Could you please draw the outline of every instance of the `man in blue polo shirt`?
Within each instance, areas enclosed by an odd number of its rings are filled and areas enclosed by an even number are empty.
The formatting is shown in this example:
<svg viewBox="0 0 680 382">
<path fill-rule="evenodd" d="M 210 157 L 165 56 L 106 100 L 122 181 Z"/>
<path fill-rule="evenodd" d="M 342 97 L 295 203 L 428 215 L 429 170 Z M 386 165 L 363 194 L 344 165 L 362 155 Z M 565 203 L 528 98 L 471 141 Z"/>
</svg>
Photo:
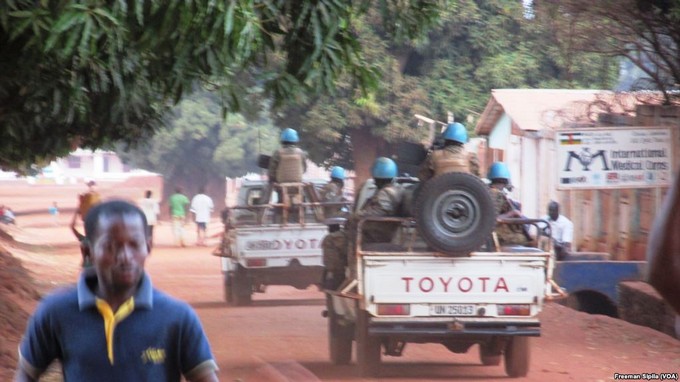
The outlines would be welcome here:
<svg viewBox="0 0 680 382">
<path fill-rule="evenodd" d="M 153 288 L 151 281 L 144 271 L 145 261 L 150 252 L 145 215 L 138 207 L 123 201 L 110 201 L 92 207 L 85 220 L 85 240 L 82 247 L 83 257 L 92 261 L 92 268 L 84 270 L 76 287 L 53 293 L 42 301 L 29 321 L 19 349 L 20 360 L 16 376 L 17 381 L 36 381 L 53 360 L 58 359 L 62 364 L 64 379 L 68 381 L 180 381 L 183 375 L 188 381 L 217 381 L 216 366 L 209 344 L 197 316 L 191 307 Z"/>
</svg>

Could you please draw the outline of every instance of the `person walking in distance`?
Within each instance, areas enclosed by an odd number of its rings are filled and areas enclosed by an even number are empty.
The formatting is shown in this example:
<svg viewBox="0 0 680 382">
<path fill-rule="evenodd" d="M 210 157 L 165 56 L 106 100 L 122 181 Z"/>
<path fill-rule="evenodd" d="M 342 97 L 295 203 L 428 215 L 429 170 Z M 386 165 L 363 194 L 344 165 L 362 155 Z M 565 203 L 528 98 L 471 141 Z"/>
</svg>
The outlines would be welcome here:
<svg viewBox="0 0 680 382">
<path fill-rule="evenodd" d="M 150 242 L 153 246 L 153 233 L 154 227 L 157 223 L 158 216 L 160 213 L 160 208 L 159 201 L 152 197 L 152 191 L 148 189 L 145 193 L 145 197 L 138 201 L 138 205 L 145 215 L 147 222 L 147 234 Z"/>
<path fill-rule="evenodd" d="M 197 228 L 197 245 L 202 246 L 206 245 L 205 243 L 207 227 L 210 220 L 210 215 L 214 208 L 214 204 L 211 198 L 205 194 L 205 188 L 201 187 L 198 194 L 192 198 L 190 209 L 194 214 L 194 218 Z"/>
<path fill-rule="evenodd" d="M 52 216 L 53 223 L 55 226 L 58 225 L 58 221 L 59 213 L 58 205 L 56 201 L 53 202 L 53 203 L 48 209 L 49 214 Z"/>
<path fill-rule="evenodd" d="M 184 235 L 184 227 L 187 217 L 187 207 L 190 202 L 187 196 L 182 193 L 181 187 L 176 187 L 174 194 L 170 196 L 169 201 L 170 214 L 173 226 L 173 232 L 175 244 L 184 247 L 186 247 Z"/>
<path fill-rule="evenodd" d="M 54 360 L 60 360 L 64 381 L 95 381 L 102 382 L 133 381 L 179 381 L 182 377 L 191 382 L 217 382 L 217 367 L 207 337 L 195 312 L 188 304 L 175 299 L 155 288 L 145 270 L 145 262 L 150 254 L 151 246 L 147 235 L 145 215 L 139 208 L 126 201 L 114 200 L 104 202 L 92 208 L 85 219 L 85 238 L 81 246 L 82 255 L 93 264 L 91 268 L 83 270 L 76 285 L 50 294 L 41 301 L 29 321 L 19 347 L 19 361 L 14 381 L 36 381 Z"/>
<path fill-rule="evenodd" d="M 101 201 L 101 196 L 95 188 L 96 184 L 95 180 L 89 180 L 86 184 L 88 188 L 86 192 L 78 195 L 78 205 L 73 216 L 70 227 L 76 237 L 80 242 L 85 236 L 77 230 L 76 225 L 78 218 L 82 221 L 84 221 L 89 209 Z"/>
</svg>

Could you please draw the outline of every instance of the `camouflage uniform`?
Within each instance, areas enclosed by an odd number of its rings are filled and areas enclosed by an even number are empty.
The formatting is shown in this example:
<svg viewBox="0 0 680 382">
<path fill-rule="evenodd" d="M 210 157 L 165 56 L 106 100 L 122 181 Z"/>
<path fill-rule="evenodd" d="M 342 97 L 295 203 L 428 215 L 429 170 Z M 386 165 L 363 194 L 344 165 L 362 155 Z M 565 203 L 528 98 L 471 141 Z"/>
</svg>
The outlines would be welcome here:
<svg viewBox="0 0 680 382">
<path fill-rule="evenodd" d="M 325 236 L 321 244 L 323 255 L 323 261 L 325 269 L 324 276 L 322 283 L 323 287 L 329 289 L 335 289 L 341 284 L 345 277 L 345 268 L 347 265 L 347 237 L 345 231 L 339 230 L 330 233 Z"/>
<path fill-rule="evenodd" d="M 277 192 L 279 201 L 287 205 L 292 204 L 297 196 L 297 188 L 293 187 L 289 187 L 286 191 L 291 199 L 283 201 L 283 194 L 280 189 L 274 189 L 272 183 L 298 183 L 302 181 L 303 174 L 306 170 L 306 161 L 307 155 L 304 151 L 293 144 L 288 143 L 284 143 L 281 148 L 275 151 L 271 157 L 269 163 L 268 172 L 269 184 L 264 193 L 263 198 L 263 204 L 268 204 L 271 198 L 272 192 Z M 297 221 L 298 218 L 296 209 L 292 209 L 289 220 Z M 278 220 L 282 213 L 281 208 L 274 209 L 275 216 L 273 220 Z M 265 210 L 258 211 L 258 222 L 262 222 Z"/>
<path fill-rule="evenodd" d="M 476 153 L 470 153 L 461 145 L 448 145 L 441 149 L 435 150 L 429 153 L 418 174 L 418 178 L 423 182 L 437 175 L 450 172 L 463 172 L 470 173 L 480 177 L 479 162 Z"/>
<path fill-rule="evenodd" d="M 347 235 L 348 245 L 347 249 L 350 274 L 354 277 L 356 274 L 356 242 L 357 226 L 361 218 L 368 217 L 385 217 L 396 216 L 400 205 L 401 194 L 399 189 L 394 184 L 389 184 L 378 190 L 373 196 L 365 201 L 364 205 L 348 219 L 347 226 Z M 367 221 L 362 226 L 362 245 L 373 243 L 390 243 L 400 225 L 398 222 L 373 222 Z"/>
<path fill-rule="evenodd" d="M 302 182 L 302 175 L 306 170 L 306 153 L 295 145 L 291 144 L 285 144 L 274 152 L 270 159 L 269 163 L 268 174 L 270 182 L 277 182 L 281 183 L 292 182 Z"/>
<path fill-rule="evenodd" d="M 401 196 L 400 190 L 394 184 L 389 184 L 377 190 L 375 194 L 364 203 L 360 210 L 356 212 L 354 218 L 356 224 L 359 219 L 366 217 L 393 217 L 398 215 Z M 379 222 L 369 222 L 363 223 L 362 236 L 362 243 L 376 243 L 391 242 L 395 232 L 401 223 Z"/>
<path fill-rule="evenodd" d="M 528 241 L 523 231 L 523 226 L 516 224 L 496 224 L 495 232 L 496 232 L 500 245 L 527 245 Z M 490 188 L 491 197 L 494 202 L 496 212 L 499 216 L 505 213 L 509 212 L 513 209 L 508 199 L 502 191 L 495 188 Z"/>
<path fill-rule="evenodd" d="M 334 181 L 329 181 L 319 192 L 320 202 L 330 202 L 335 203 L 343 201 L 342 187 L 339 183 Z M 339 215 L 341 210 L 342 206 L 339 205 L 335 206 L 328 206 L 323 208 L 325 218 L 333 217 Z"/>
</svg>

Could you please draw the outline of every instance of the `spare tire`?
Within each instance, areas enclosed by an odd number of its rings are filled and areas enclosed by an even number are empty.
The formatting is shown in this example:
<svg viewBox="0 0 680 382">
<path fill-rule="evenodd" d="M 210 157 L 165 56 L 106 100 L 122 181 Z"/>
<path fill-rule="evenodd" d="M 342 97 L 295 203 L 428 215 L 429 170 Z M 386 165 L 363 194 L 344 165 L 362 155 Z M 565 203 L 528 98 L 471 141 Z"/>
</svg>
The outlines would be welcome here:
<svg viewBox="0 0 680 382">
<path fill-rule="evenodd" d="M 494 228 L 496 219 L 495 207 L 487 187 L 478 177 L 465 173 L 454 172 L 440 175 L 429 180 L 422 185 L 416 198 L 414 211 L 417 229 L 427 244 L 435 250 L 454 257 L 464 256 L 480 248 L 491 234 Z"/>
</svg>

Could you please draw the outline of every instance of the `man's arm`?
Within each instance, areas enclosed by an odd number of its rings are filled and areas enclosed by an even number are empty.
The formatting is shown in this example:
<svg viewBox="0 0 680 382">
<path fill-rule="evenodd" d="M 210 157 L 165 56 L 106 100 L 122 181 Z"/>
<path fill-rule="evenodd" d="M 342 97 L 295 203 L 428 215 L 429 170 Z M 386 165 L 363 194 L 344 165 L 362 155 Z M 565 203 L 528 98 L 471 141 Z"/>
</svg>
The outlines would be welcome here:
<svg viewBox="0 0 680 382">
<path fill-rule="evenodd" d="M 426 158 L 421 165 L 417 176 L 420 181 L 424 182 L 428 180 L 433 177 L 434 173 L 432 163 L 432 154 L 430 153 L 429 152 Z"/>
<path fill-rule="evenodd" d="M 216 373 L 214 371 L 210 373 L 190 380 L 188 381 L 193 382 L 218 382 L 219 380 L 217 377 Z"/>
<path fill-rule="evenodd" d="M 562 241 L 564 250 L 571 253 L 571 249 L 573 240 L 573 223 L 568 218 L 564 217 L 565 221 L 565 224 L 563 232 Z"/>
<path fill-rule="evenodd" d="M 16 372 L 14 379 L 14 382 L 33 382 L 38 380 L 36 379 L 35 379 L 28 375 L 24 370 L 19 367 Z"/>
<path fill-rule="evenodd" d="M 71 230 L 79 241 L 83 240 L 85 236 L 79 232 L 76 228 L 76 224 L 78 216 L 79 216 L 77 208 L 72 218 L 70 226 Z"/>
<path fill-rule="evenodd" d="M 480 172 L 480 168 L 478 156 L 473 152 L 469 152 L 471 153 L 468 153 L 468 157 L 470 172 L 474 175 L 479 177 L 481 173 Z"/>
<path fill-rule="evenodd" d="M 680 315 L 680 267 L 680 237 L 677 233 L 680 222 L 680 175 L 676 175 L 674 182 L 667 194 L 654 222 L 648 239 L 647 252 L 648 265 L 646 279 Z"/>
</svg>

